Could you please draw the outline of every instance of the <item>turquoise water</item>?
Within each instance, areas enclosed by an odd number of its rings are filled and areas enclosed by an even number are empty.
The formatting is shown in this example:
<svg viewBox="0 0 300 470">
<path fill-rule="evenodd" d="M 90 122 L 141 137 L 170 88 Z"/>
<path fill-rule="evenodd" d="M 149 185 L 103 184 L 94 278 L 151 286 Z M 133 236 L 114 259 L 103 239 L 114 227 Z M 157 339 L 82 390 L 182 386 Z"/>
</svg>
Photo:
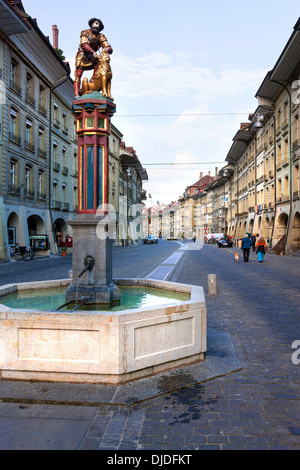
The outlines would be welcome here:
<svg viewBox="0 0 300 470">
<path fill-rule="evenodd" d="M 144 307 L 153 307 L 166 304 L 171 302 L 180 304 L 182 302 L 190 299 L 190 295 L 176 292 L 144 287 L 129 287 L 121 286 L 121 299 L 120 304 L 109 307 L 97 306 L 96 304 L 82 307 L 78 310 L 101 310 L 118 311 L 128 309 L 132 309 Z M 18 292 L 0 297 L 0 303 L 12 308 L 25 309 L 56 310 L 66 302 L 65 288 L 57 288 L 55 289 L 45 289 L 39 290 Z M 67 306 L 59 311 L 69 311 L 77 305 L 75 303 Z"/>
</svg>

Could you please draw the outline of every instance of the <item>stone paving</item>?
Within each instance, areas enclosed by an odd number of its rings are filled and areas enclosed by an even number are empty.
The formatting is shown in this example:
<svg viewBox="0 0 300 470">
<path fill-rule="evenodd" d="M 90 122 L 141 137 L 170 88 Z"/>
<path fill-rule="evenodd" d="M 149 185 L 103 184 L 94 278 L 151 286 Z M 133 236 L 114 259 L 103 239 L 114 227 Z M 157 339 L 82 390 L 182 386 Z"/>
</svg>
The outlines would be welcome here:
<svg viewBox="0 0 300 470">
<path fill-rule="evenodd" d="M 234 249 L 219 249 L 215 246 L 205 245 L 201 251 L 186 251 L 170 274 L 169 280 L 201 285 L 205 288 L 208 313 L 208 327 L 229 333 L 242 366 L 241 370 L 130 405 L 104 405 L 96 407 L 89 407 L 90 415 L 81 431 L 81 438 L 77 435 L 73 443 L 67 442 L 59 448 L 125 450 L 175 451 L 210 450 L 260 450 L 300 450 L 300 365 L 292 363 L 292 342 L 300 340 L 299 295 L 300 266 L 298 258 L 267 255 L 263 264 L 258 263 L 255 254 L 251 254 L 250 263 L 234 263 Z M 207 295 L 206 276 L 212 273 L 217 274 L 219 293 L 215 295 Z M 36 448 L 52 448 L 48 442 L 36 443 Z M 136 263 L 140 271 L 146 267 L 142 259 Z M 159 259 L 153 259 L 152 272 L 159 263 Z M 65 413 L 71 412 L 74 407 L 63 406 Z M 32 413 L 40 405 L 30 405 Z"/>
<path fill-rule="evenodd" d="M 241 371 L 205 382 L 128 407 L 115 408 L 108 406 L 99 408 L 95 417 L 80 447 L 82 449 L 95 448 L 102 449 L 195 450 L 240 449 L 287 450 L 300 450 L 300 366 L 292 363 L 292 342 L 300 338 L 299 315 L 299 293 L 300 267 L 298 258 L 280 257 L 267 255 L 263 264 L 257 262 L 256 255 L 252 252 L 250 262 L 235 264 L 233 250 L 219 249 L 215 246 L 206 246 L 199 252 L 187 251 L 171 275 L 171 280 L 206 286 L 206 276 L 210 273 L 217 273 L 219 294 L 215 296 L 206 295 L 208 314 L 208 325 L 230 333 L 242 365 Z"/>
</svg>

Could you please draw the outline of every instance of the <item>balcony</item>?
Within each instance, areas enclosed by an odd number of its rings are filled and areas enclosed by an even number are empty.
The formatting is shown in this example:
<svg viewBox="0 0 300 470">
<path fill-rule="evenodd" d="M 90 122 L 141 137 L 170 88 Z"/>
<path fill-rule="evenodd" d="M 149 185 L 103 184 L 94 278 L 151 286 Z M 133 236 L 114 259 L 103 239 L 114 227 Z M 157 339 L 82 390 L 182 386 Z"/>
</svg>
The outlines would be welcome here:
<svg viewBox="0 0 300 470">
<path fill-rule="evenodd" d="M 56 162 L 54 162 L 53 165 L 53 170 L 57 172 L 61 171 L 60 170 L 60 164 Z"/>
<path fill-rule="evenodd" d="M 282 123 L 281 129 L 282 131 L 283 132 L 287 130 L 289 126 L 289 120 L 287 119 L 285 119 Z"/>
<path fill-rule="evenodd" d="M 9 183 L 8 186 L 8 193 L 11 194 L 15 195 L 20 196 L 21 189 L 20 185 L 12 184 L 14 183 Z"/>
<path fill-rule="evenodd" d="M 261 175 L 261 176 L 257 178 L 257 184 L 261 183 L 264 179 L 264 175 Z"/>
<path fill-rule="evenodd" d="M 62 202 L 60 201 L 53 200 L 52 203 L 52 208 L 55 209 L 59 209 L 59 211 L 62 207 Z"/>
<path fill-rule="evenodd" d="M 47 158 L 47 152 L 41 148 L 38 148 L 38 155 L 44 158 Z"/>
<path fill-rule="evenodd" d="M 36 103 L 34 98 L 28 93 L 26 95 L 26 102 L 30 104 L 31 106 L 35 107 L 35 105 Z"/>
<path fill-rule="evenodd" d="M 35 145 L 32 143 L 26 140 L 25 143 L 25 149 L 33 153 L 35 152 Z"/>
<path fill-rule="evenodd" d="M 10 83 L 10 89 L 16 93 L 20 96 L 22 95 L 22 89 L 16 82 L 11 80 Z"/>
<path fill-rule="evenodd" d="M 47 198 L 47 197 L 46 193 L 38 192 L 38 199 L 41 200 L 46 200 Z"/>
<path fill-rule="evenodd" d="M 62 210 L 65 211 L 69 211 L 69 203 L 63 202 L 62 205 Z"/>
<path fill-rule="evenodd" d="M 274 202 L 270 202 L 268 205 L 269 209 L 274 209 L 275 205 Z"/>
<path fill-rule="evenodd" d="M 9 136 L 10 142 L 11 142 L 17 145 L 21 145 L 21 137 L 18 135 L 14 133 L 10 133 Z"/>
<path fill-rule="evenodd" d="M 68 135 L 69 130 L 68 129 L 68 128 L 64 126 L 62 132 L 66 135 Z"/>
<path fill-rule="evenodd" d="M 42 115 L 47 116 L 47 110 L 43 105 L 39 104 L 39 108 L 38 106 L 39 113 L 44 114 Z"/>
<path fill-rule="evenodd" d="M 66 176 L 68 175 L 69 171 L 67 167 L 63 166 L 62 170 L 62 174 Z"/>
<path fill-rule="evenodd" d="M 54 128 L 55 126 L 58 130 L 59 129 L 61 124 L 59 120 L 58 119 L 54 119 L 53 122 Z"/>
<path fill-rule="evenodd" d="M 299 191 L 294 191 L 293 194 L 293 198 L 299 198 L 300 196 L 300 191 L 298 190 Z"/>
<path fill-rule="evenodd" d="M 28 198 L 34 198 L 35 194 L 35 191 L 30 189 L 25 188 L 24 191 L 24 196 Z"/>
<path fill-rule="evenodd" d="M 76 170 L 74 170 L 72 174 L 72 177 L 77 178 L 78 178 L 78 171 Z"/>
<path fill-rule="evenodd" d="M 284 158 L 282 161 L 282 167 L 284 167 L 288 165 L 289 163 L 289 158 Z"/>
</svg>

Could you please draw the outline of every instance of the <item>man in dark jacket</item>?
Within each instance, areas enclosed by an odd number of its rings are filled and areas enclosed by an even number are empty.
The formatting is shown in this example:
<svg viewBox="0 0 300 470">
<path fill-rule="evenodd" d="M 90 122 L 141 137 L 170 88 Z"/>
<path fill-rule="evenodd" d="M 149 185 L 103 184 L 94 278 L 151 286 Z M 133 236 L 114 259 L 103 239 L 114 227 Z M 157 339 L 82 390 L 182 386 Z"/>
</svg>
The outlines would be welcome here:
<svg viewBox="0 0 300 470">
<path fill-rule="evenodd" d="M 248 234 L 247 236 L 246 236 L 242 239 L 242 243 L 241 247 L 243 251 L 244 262 L 248 262 L 249 260 L 249 255 L 252 244 L 252 241 Z"/>
<path fill-rule="evenodd" d="M 256 237 L 254 233 L 253 233 L 250 238 L 252 242 L 252 250 L 255 251 L 256 239 Z"/>
</svg>

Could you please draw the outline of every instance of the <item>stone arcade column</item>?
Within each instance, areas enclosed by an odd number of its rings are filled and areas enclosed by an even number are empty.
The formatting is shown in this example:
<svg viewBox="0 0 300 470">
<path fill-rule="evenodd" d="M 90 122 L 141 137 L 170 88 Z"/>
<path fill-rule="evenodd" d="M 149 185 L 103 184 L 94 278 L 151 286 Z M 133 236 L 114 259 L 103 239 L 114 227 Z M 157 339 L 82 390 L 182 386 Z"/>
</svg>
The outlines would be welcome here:
<svg viewBox="0 0 300 470">
<path fill-rule="evenodd" d="M 73 230 L 73 280 L 66 292 L 66 301 L 80 301 L 84 296 L 88 303 L 94 303 L 107 304 L 120 299 L 120 291 L 112 281 L 112 239 L 97 236 L 97 226 L 106 215 L 97 209 L 108 202 L 109 149 L 110 120 L 117 107 L 110 98 L 104 98 L 100 92 L 93 92 L 75 100 L 73 104 L 73 112 L 76 117 L 76 129 L 78 136 L 78 211 L 76 219 L 68 222 Z"/>
</svg>

